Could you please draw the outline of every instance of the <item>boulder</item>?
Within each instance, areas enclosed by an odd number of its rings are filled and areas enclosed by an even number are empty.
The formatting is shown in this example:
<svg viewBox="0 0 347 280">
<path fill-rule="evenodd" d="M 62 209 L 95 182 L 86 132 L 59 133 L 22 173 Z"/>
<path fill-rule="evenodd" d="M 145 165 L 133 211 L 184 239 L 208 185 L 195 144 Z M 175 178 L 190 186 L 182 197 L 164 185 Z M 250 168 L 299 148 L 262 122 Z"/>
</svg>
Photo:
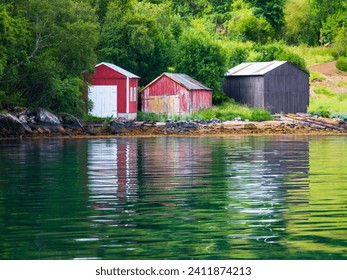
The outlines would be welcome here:
<svg viewBox="0 0 347 280">
<path fill-rule="evenodd" d="M 33 124 L 37 124 L 45 133 L 52 133 L 50 132 L 59 133 L 64 133 L 65 131 L 58 117 L 53 114 L 47 110 L 42 108 L 40 108 L 33 111 L 27 111 L 26 113 L 26 117 L 29 123 Z"/>
<path fill-rule="evenodd" d="M 0 135 L 4 137 L 21 136 L 27 134 L 32 133 L 32 131 L 30 127 L 26 124 L 21 122 L 18 118 L 10 114 L 0 114 Z"/>
<path fill-rule="evenodd" d="M 35 116 L 36 114 L 35 121 L 42 124 L 53 125 L 61 125 L 61 122 L 60 122 L 58 117 L 51 113 L 47 110 L 42 108 L 40 108 L 34 111 Z"/>
</svg>

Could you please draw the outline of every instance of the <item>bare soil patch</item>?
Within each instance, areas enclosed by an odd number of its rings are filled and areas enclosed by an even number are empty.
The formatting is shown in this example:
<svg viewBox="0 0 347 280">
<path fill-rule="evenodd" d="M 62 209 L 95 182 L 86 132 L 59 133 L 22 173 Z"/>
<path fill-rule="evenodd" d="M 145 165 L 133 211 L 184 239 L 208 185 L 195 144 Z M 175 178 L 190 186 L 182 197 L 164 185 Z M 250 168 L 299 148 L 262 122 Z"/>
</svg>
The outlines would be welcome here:
<svg viewBox="0 0 347 280">
<path fill-rule="evenodd" d="M 318 72 L 322 74 L 326 77 L 326 80 L 322 81 L 314 81 L 311 86 L 314 88 L 314 87 L 325 86 L 336 93 L 347 94 L 347 72 L 345 72 L 341 71 L 336 68 L 336 61 L 326 63 L 322 64 L 320 64 L 308 67 L 310 71 L 313 71 Z M 311 95 L 315 96 L 315 95 L 311 89 Z"/>
</svg>

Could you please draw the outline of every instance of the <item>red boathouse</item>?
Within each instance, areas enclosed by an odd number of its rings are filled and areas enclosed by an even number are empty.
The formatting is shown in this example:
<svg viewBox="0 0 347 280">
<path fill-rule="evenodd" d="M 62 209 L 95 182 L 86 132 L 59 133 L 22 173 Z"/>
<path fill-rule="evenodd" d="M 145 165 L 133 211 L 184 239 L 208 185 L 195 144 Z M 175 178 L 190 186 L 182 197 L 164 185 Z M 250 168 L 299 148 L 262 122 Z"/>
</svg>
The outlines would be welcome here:
<svg viewBox="0 0 347 280">
<path fill-rule="evenodd" d="M 203 108 L 207 108 L 212 106 L 212 90 L 185 74 L 169 73 L 164 73 L 142 89 L 140 93 L 142 100 L 142 111 L 160 114 L 174 115 L 183 114 L 190 114 Z"/>
<path fill-rule="evenodd" d="M 91 77 L 88 89 L 88 97 L 93 103 L 93 107 L 89 113 L 94 116 L 103 117 L 124 118 L 128 120 L 133 120 L 137 118 L 137 90 L 139 77 L 113 64 L 103 62 L 95 66 L 95 72 Z"/>
</svg>

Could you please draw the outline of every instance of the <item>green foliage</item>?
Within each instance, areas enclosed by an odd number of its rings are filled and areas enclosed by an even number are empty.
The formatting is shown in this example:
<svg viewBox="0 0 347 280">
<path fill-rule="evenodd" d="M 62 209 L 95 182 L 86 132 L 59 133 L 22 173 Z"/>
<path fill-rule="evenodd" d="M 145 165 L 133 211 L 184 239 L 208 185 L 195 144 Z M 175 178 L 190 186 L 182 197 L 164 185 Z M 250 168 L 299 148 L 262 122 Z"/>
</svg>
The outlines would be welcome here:
<svg viewBox="0 0 347 280">
<path fill-rule="evenodd" d="M 0 91 L 0 110 L 4 110 L 11 109 L 18 106 L 22 106 L 24 105 L 24 101 L 18 93 L 15 93 L 11 95 L 6 95 L 4 92 Z"/>
<path fill-rule="evenodd" d="M 322 44 L 331 44 L 334 42 L 336 42 L 336 38 L 342 29 L 347 28 L 347 10 L 338 10 L 337 13 L 329 15 L 326 20 L 326 21 L 322 23 L 321 37 L 320 39 Z"/>
<path fill-rule="evenodd" d="M 308 66 L 318 64 L 325 63 L 334 60 L 333 50 L 331 48 L 317 47 L 308 47 L 305 45 L 302 45 L 298 46 L 293 46 L 287 47 L 291 52 L 295 53 L 304 59 L 306 63 Z"/>
<path fill-rule="evenodd" d="M 342 71 L 347 72 L 347 57 L 339 57 L 339 58 L 336 63 L 337 70 L 338 69 Z"/>
<path fill-rule="evenodd" d="M 226 98 L 221 89 L 224 74 L 227 69 L 245 61 L 258 61 L 287 60 L 304 70 L 309 65 L 330 61 L 334 58 L 347 56 L 346 26 L 347 6 L 344 0 L 277 0 L 271 1 L 257 0 L 50 0 L 2 0 L 0 6 L 0 88 L 2 99 L 11 104 L 23 104 L 30 107 L 43 106 L 55 111 L 79 112 L 89 104 L 83 104 L 79 96 L 83 71 L 92 71 L 98 60 L 114 63 L 142 77 L 139 84 L 144 86 L 166 70 L 187 73 L 214 90 L 213 103 L 221 103 Z M 330 48 L 307 48 L 319 44 Z M 298 46 L 285 46 L 284 41 L 289 44 L 301 44 Z"/>
<path fill-rule="evenodd" d="M 300 44 L 316 45 L 318 42 L 318 33 L 314 32 L 316 29 L 316 24 L 314 20 L 314 13 L 310 4 L 310 0 L 287 0 L 286 3 L 284 12 L 285 14 L 285 39 L 288 44 Z"/>
<path fill-rule="evenodd" d="M 251 46 L 247 46 L 246 44 L 242 44 L 236 43 L 238 44 L 232 43 L 234 44 L 228 44 L 226 45 L 228 56 L 229 64 L 227 65 L 231 68 L 232 67 L 238 66 L 237 65 L 244 62 L 248 59 L 251 48 Z"/>
<path fill-rule="evenodd" d="M 278 34 L 284 25 L 284 10 L 285 0 L 274 0 L 270 1 L 266 0 L 244 0 L 247 2 L 251 3 L 252 5 L 255 9 L 255 15 L 260 15 L 264 17 L 271 25 L 276 31 Z"/>
<path fill-rule="evenodd" d="M 336 96 L 336 93 L 330 90 L 325 86 L 323 86 L 321 87 L 316 88 L 315 87 L 314 92 L 319 95 L 324 95 L 330 97 Z"/>
<path fill-rule="evenodd" d="M 178 47 L 178 52 L 176 64 L 176 71 L 186 73 L 199 81 L 208 87 L 213 88 L 213 101 L 216 103 L 221 102 L 225 96 L 222 90 L 221 86 L 224 79 L 223 76 L 227 69 L 226 62 L 226 54 L 220 43 L 206 32 L 196 31 L 188 28 L 183 34 L 180 39 Z"/>
<path fill-rule="evenodd" d="M 167 120 L 174 120 L 176 121 L 193 119 L 194 120 L 209 120 L 213 119 L 228 120 L 233 120 L 237 118 L 241 117 L 242 121 L 247 119 L 256 121 L 273 120 L 269 112 L 265 110 L 257 108 L 251 108 L 236 103 L 232 100 L 229 100 L 222 103 L 221 105 L 199 110 L 190 115 L 182 115 L 168 116 L 164 114 L 146 113 L 138 112 L 137 119 L 140 121 L 152 121 L 163 122 Z"/>
<path fill-rule="evenodd" d="M 120 0 L 115 0 L 110 3 L 102 30 L 99 55 L 101 60 L 114 63 L 142 77 L 141 84 L 144 85 L 148 83 L 167 69 L 171 65 L 175 50 L 175 40 L 174 33 L 179 34 L 180 26 L 172 12 L 171 7 L 168 3 L 163 3 L 158 5 L 145 2 L 129 1 L 125 4 Z"/>
<path fill-rule="evenodd" d="M 317 96 L 316 98 L 311 97 L 310 99 L 309 112 L 313 114 L 325 117 L 330 117 L 337 114 L 346 113 L 347 103 L 347 94 L 340 94 L 333 91 L 324 86 L 313 89 Z"/>
<path fill-rule="evenodd" d="M 249 40 L 255 42 L 264 43 L 273 37 L 274 31 L 272 27 L 269 22 L 267 22 L 265 18 L 261 16 L 256 16 L 251 9 L 246 7 L 236 11 L 231 14 L 232 18 L 228 25 L 228 32 L 229 32 L 228 36 L 233 40 L 245 41 Z"/>
<path fill-rule="evenodd" d="M 83 116 L 85 111 L 83 105 L 81 95 L 81 90 L 83 83 L 81 79 L 68 77 L 63 80 L 58 79 L 54 81 L 54 87 L 56 91 L 56 94 L 52 96 L 50 108 L 57 112 L 64 112 L 74 114 L 78 116 Z"/>
<path fill-rule="evenodd" d="M 347 25 L 346 23 L 346 28 L 344 27 L 341 28 L 337 34 L 334 40 L 334 44 L 333 47 L 335 54 L 336 52 L 337 57 L 343 56 L 347 56 Z M 347 12 L 346 15 L 347 17 Z M 346 21 L 347 23 L 347 18 Z"/>
<path fill-rule="evenodd" d="M 255 46 L 254 49 L 256 51 L 257 55 L 256 57 L 253 57 L 254 61 L 274 61 L 272 60 L 286 61 L 290 62 L 295 65 L 300 69 L 304 71 L 309 72 L 308 71 L 305 60 L 297 54 L 293 52 L 281 43 L 274 43 L 274 44 Z"/>
<path fill-rule="evenodd" d="M 165 122 L 168 118 L 168 116 L 167 115 L 151 113 L 146 113 L 139 111 L 137 114 L 137 120 L 140 121 L 148 121 Z"/>
<path fill-rule="evenodd" d="M 246 119 L 255 121 L 272 120 L 271 114 L 267 111 L 262 109 L 256 108 L 251 108 L 238 104 L 233 101 L 227 101 L 218 106 L 216 106 L 211 108 L 203 109 L 193 113 L 192 116 L 193 119 L 198 119 L 207 120 L 216 118 L 222 120 L 233 120 L 240 117 L 242 120 L 246 120 Z"/>
<path fill-rule="evenodd" d="M 332 114 L 328 107 L 326 106 L 320 105 L 322 106 L 320 106 L 314 111 L 310 111 L 311 114 L 322 117 L 326 118 L 330 118 L 331 114 Z"/>
<path fill-rule="evenodd" d="M 80 87 L 75 84 L 82 79 L 82 71 L 93 69 L 96 62 L 96 55 L 94 50 L 98 42 L 99 24 L 94 10 L 87 1 L 61 0 L 29 0 L 27 1 L 11 1 L 11 9 L 7 10 L 9 21 L 12 37 L 6 34 L 7 42 L 10 37 L 10 43 L 0 42 L 0 50 L 4 45 L 6 48 L 6 62 L 0 82 L 0 89 L 8 96 L 19 93 L 25 100 L 25 105 L 30 107 L 37 106 L 45 107 L 55 111 L 65 110 L 71 112 L 79 110 L 81 101 L 76 99 L 76 95 L 81 95 Z M 0 17 L 3 17 L 3 6 L 0 6 Z"/>
</svg>

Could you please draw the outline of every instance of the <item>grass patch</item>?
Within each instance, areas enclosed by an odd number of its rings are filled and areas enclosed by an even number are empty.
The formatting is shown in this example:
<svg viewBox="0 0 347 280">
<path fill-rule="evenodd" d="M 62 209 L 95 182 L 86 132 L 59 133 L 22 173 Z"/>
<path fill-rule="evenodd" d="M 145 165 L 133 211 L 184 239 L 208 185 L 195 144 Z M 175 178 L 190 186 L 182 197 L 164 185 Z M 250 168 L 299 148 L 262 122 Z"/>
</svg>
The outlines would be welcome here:
<svg viewBox="0 0 347 280">
<path fill-rule="evenodd" d="M 314 71 L 310 71 L 310 82 L 320 82 L 326 80 L 326 77 L 322 74 L 318 72 Z"/>
<path fill-rule="evenodd" d="M 318 97 L 320 98 L 312 98 L 310 99 L 309 112 L 310 113 L 323 116 L 330 117 L 347 113 L 347 97 L 346 95 L 338 94 L 333 95 L 335 96 L 330 96 L 322 95 Z"/>
<path fill-rule="evenodd" d="M 347 86 L 347 82 L 341 81 L 338 83 L 337 82 L 337 86 L 340 87 L 346 87 Z"/>
<path fill-rule="evenodd" d="M 137 120 L 140 121 L 148 121 L 161 122 L 165 122 L 168 118 L 168 116 L 164 114 L 149 113 L 141 112 L 140 110 L 137 114 Z"/>
<path fill-rule="evenodd" d="M 323 95 L 329 97 L 336 97 L 338 94 L 330 90 L 325 86 L 321 86 L 323 87 L 318 87 L 314 89 L 314 92 L 318 95 Z"/>
<path fill-rule="evenodd" d="M 164 122 L 167 120 L 181 121 L 188 120 L 209 120 L 213 119 L 228 120 L 233 120 L 236 118 L 240 118 L 245 121 L 246 119 L 254 121 L 272 120 L 273 119 L 270 113 L 266 110 L 261 109 L 257 108 L 250 108 L 246 106 L 240 105 L 232 101 L 228 101 L 218 106 L 214 106 L 206 109 L 202 109 L 190 115 L 179 115 L 169 116 L 165 114 L 161 114 L 149 113 L 138 112 L 137 120 L 142 121 L 147 121 Z"/>
<path fill-rule="evenodd" d="M 271 115 L 268 111 L 262 109 L 256 108 L 250 108 L 246 106 L 240 105 L 232 101 L 228 101 L 223 103 L 222 105 L 200 110 L 192 114 L 192 119 L 198 119 L 207 120 L 216 118 L 222 120 L 233 120 L 236 118 L 240 118 L 245 121 L 246 119 L 256 121 L 269 120 L 273 119 Z"/>
<path fill-rule="evenodd" d="M 334 60 L 334 52 L 331 48 L 315 47 L 308 47 L 304 45 L 299 45 L 301 46 L 289 46 L 288 48 L 295 53 L 301 56 L 305 61 L 308 66 L 325 63 Z"/>
<path fill-rule="evenodd" d="M 82 119 L 89 122 L 99 122 L 97 121 L 104 122 L 111 121 L 112 119 L 112 117 L 104 117 L 106 118 L 100 117 L 89 115 L 88 115 L 84 118 Z"/>
</svg>

